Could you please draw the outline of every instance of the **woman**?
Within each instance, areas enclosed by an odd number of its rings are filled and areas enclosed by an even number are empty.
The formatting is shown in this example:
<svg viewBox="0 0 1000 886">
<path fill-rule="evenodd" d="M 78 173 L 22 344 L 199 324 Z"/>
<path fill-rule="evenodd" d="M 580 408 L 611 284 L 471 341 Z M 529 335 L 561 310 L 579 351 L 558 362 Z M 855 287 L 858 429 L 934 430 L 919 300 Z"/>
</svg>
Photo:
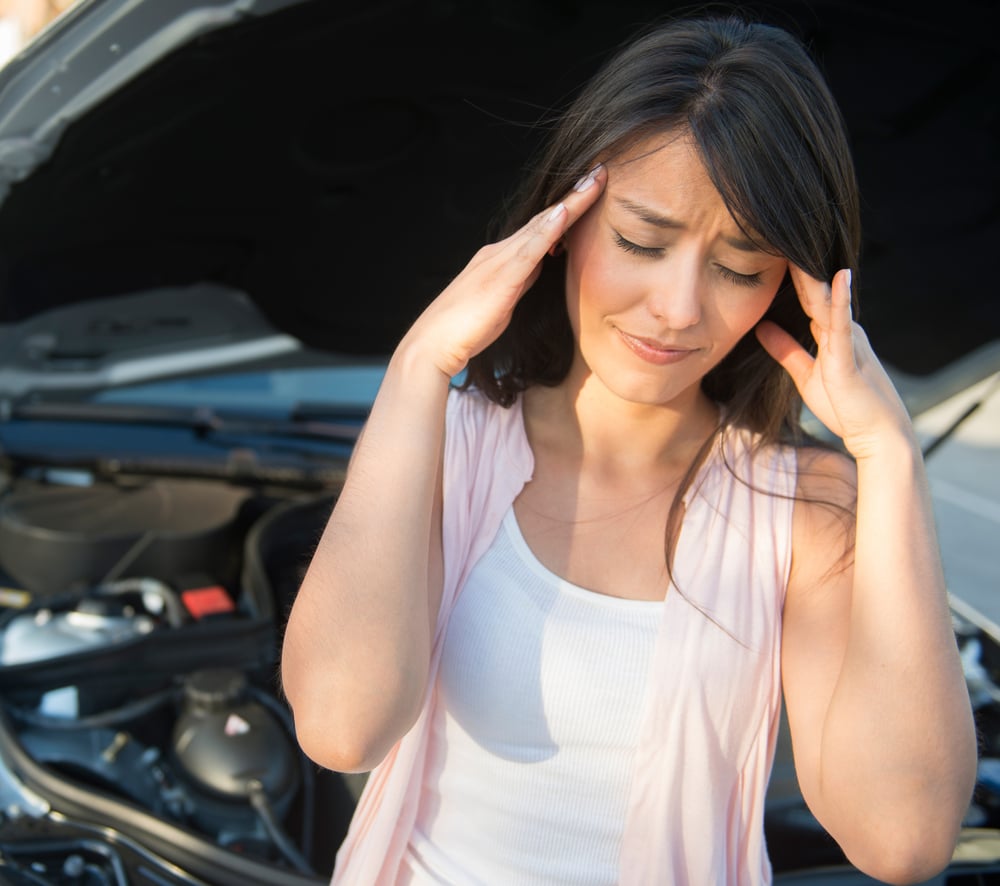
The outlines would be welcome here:
<svg viewBox="0 0 1000 886">
<path fill-rule="evenodd" d="M 890 883 L 923 880 L 947 865 L 975 779 L 975 732 L 948 611 L 920 454 L 907 414 L 852 316 L 852 271 L 857 267 L 859 198 L 838 108 L 802 46 L 780 30 L 727 18 L 675 22 L 643 34 L 611 60 L 569 108 L 515 207 L 506 237 L 481 251 L 419 318 L 395 350 L 342 492 L 289 617 L 282 676 L 304 749 L 332 770 L 373 772 L 338 860 L 334 883 L 767 883 L 772 877 L 763 837 L 763 803 L 784 692 L 800 787 L 810 808 L 858 867 Z M 802 402 L 842 441 L 847 454 L 808 443 L 799 423 Z M 465 369 L 469 375 L 459 391 L 449 381 Z"/>
</svg>

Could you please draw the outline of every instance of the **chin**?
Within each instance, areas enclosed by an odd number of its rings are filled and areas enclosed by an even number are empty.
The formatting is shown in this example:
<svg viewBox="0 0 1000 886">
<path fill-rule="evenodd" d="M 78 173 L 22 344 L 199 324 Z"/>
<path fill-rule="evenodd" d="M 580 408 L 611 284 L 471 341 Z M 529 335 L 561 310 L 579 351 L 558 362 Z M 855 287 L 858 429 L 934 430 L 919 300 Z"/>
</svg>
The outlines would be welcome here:
<svg viewBox="0 0 1000 886">
<path fill-rule="evenodd" d="M 592 373 L 584 386 L 597 385 L 621 401 L 639 406 L 687 408 L 693 406 L 703 395 L 701 389 L 701 376 L 672 379 L 638 377 L 631 373 L 616 372 L 605 374 Z"/>
</svg>

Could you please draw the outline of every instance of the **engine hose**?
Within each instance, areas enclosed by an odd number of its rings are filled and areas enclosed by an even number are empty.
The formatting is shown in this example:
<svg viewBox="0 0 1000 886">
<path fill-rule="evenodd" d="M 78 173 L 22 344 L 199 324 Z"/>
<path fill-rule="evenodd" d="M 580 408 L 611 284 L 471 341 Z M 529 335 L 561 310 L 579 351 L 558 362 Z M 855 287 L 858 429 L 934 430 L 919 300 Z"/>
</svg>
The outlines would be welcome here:
<svg viewBox="0 0 1000 886">
<path fill-rule="evenodd" d="M 90 593 L 94 597 L 108 596 L 112 597 L 128 593 L 152 594 L 158 597 L 163 604 L 167 622 L 170 626 L 175 628 L 183 626 L 186 620 L 185 610 L 176 591 L 165 583 L 157 579 L 143 577 L 122 579 L 98 584 Z"/>
<path fill-rule="evenodd" d="M 292 716 L 288 708 L 268 693 L 251 686 L 250 693 L 254 699 L 270 710 L 282 723 L 298 749 L 302 782 L 302 825 L 301 840 L 302 850 L 306 857 L 311 855 L 313 847 L 315 807 L 315 775 L 312 762 L 299 747 Z"/>
<path fill-rule="evenodd" d="M 315 875 L 314 871 L 309 863 L 284 831 L 272 809 L 260 782 L 252 779 L 247 785 L 249 802 L 257 814 L 268 835 L 276 847 L 297 871 L 304 874 Z"/>
<path fill-rule="evenodd" d="M 33 727 L 57 730 L 73 730 L 105 728 L 132 719 L 138 718 L 177 698 L 180 693 L 176 688 L 170 688 L 117 708 L 78 718 L 68 718 L 45 715 L 29 709 L 8 705 L 7 710 L 13 719 Z"/>
</svg>

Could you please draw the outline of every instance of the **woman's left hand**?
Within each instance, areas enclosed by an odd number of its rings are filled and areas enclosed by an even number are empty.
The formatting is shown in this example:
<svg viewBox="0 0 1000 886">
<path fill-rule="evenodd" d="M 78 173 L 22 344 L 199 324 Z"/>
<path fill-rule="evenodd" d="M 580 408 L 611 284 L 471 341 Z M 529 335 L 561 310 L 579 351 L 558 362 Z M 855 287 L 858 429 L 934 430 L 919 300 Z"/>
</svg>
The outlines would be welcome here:
<svg viewBox="0 0 1000 886">
<path fill-rule="evenodd" d="M 847 450 L 857 459 L 876 454 L 888 438 L 898 441 L 901 434 L 913 441 L 913 431 L 907 411 L 887 374 L 876 357 L 863 330 L 852 318 L 849 270 L 839 270 L 830 283 L 812 277 L 793 264 L 789 270 L 803 309 L 811 321 L 811 330 L 818 347 L 815 359 L 788 333 L 769 320 L 761 322 L 756 329 L 758 339 L 764 348 L 791 376 L 807 408 L 832 432 L 842 439 Z"/>
</svg>

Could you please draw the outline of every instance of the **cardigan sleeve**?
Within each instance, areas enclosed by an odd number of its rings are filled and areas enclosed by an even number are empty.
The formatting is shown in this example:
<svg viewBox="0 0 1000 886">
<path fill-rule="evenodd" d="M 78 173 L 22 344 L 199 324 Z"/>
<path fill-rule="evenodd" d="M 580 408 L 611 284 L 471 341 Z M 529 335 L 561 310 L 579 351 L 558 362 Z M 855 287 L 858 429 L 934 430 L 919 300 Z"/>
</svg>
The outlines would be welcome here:
<svg viewBox="0 0 1000 886">
<path fill-rule="evenodd" d="M 450 613 L 470 571 L 492 541 L 508 508 L 532 474 L 533 460 L 524 431 L 520 400 L 508 409 L 497 406 L 476 391 L 450 391 L 446 413 L 443 480 L 444 503 L 442 529 L 444 561 L 444 587 L 431 657 L 427 692 L 418 721 L 370 775 L 337 858 L 332 881 L 333 886 L 393 886 L 417 814 L 421 782 L 429 750 L 431 710 L 444 637 Z"/>
</svg>

